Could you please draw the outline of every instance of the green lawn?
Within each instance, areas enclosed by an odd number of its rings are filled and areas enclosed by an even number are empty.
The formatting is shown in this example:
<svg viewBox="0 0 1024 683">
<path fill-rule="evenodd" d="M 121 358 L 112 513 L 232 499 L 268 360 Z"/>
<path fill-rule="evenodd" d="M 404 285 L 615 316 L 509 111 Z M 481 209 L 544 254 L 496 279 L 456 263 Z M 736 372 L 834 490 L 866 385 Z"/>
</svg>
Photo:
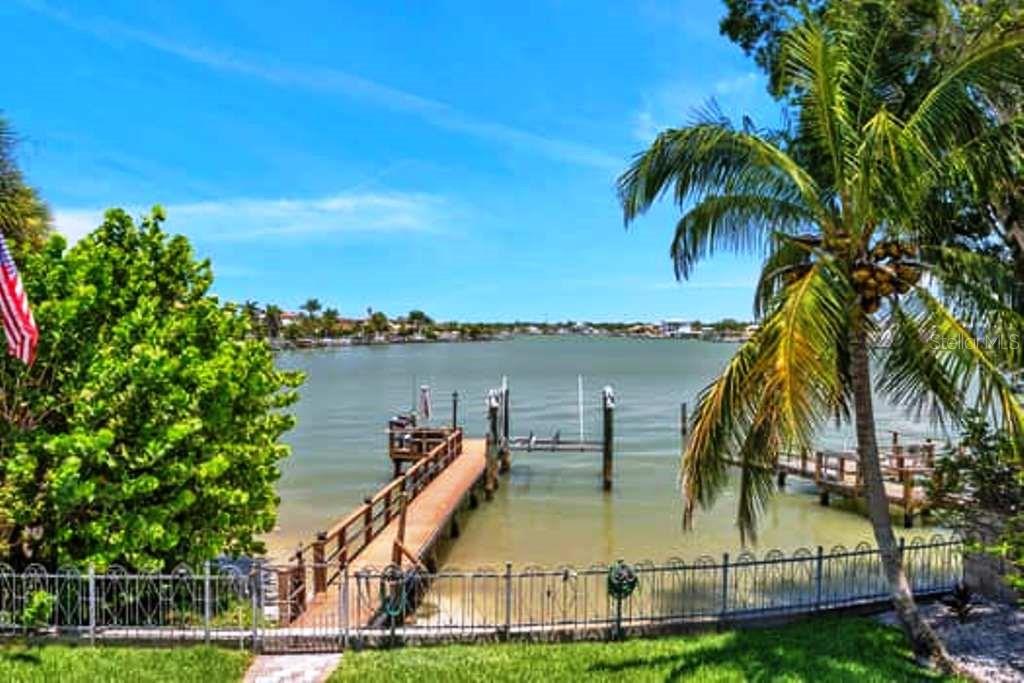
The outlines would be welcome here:
<svg viewBox="0 0 1024 683">
<path fill-rule="evenodd" d="M 347 681 L 540 681 L 617 680 L 661 681 L 676 680 L 723 681 L 773 680 L 804 681 L 929 681 L 938 679 L 914 665 L 900 632 L 865 618 L 813 620 L 778 629 L 744 630 L 712 634 L 609 643 L 539 644 L 506 644 L 482 646 L 453 646 L 347 653 L 331 682 Z"/>
<path fill-rule="evenodd" d="M 22 644 L 0 646 L 0 681 L 21 682 L 96 683 L 118 682 L 145 683 L 190 682 L 215 683 L 240 681 L 250 660 L 250 655 L 246 652 L 198 646 L 155 648 L 107 646 L 99 647 L 85 647 L 57 644 L 34 646 Z"/>
</svg>

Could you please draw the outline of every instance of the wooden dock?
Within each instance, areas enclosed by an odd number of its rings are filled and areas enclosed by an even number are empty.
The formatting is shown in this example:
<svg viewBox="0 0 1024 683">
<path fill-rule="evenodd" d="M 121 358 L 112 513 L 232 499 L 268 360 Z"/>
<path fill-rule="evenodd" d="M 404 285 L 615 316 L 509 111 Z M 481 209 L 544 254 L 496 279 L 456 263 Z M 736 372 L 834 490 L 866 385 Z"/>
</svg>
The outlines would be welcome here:
<svg viewBox="0 0 1024 683">
<path fill-rule="evenodd" d="M 292 564 L 277 571 L 278 597 L 278 619 L 281 624 L 301 628 L 339 628 L 343 625 L 368 625 L 381 605 L 374 592 L 373 600 L 356 600 L 358 574 L 365 569 L 381 570 L 392 564 L 436 570 L 435 546 L 447 535 L 458 536 L 457 512 L 465 504 L 475 505 L 487 468 L 487 445 L 485 439 L 464 439 L 461 428 L 418 430 L 410 427 L 407 439 L 396 441 L 392 432 L 389 450 L 393 456 L 396 448 L 403 452 L 394 459 L 397 476 L 361 505 L 326 531 L 319 534 L 313 543 L 299 548 L 292 558 Z M 412 463 L 407 472 L 401 473 L 402 463 Z"/>
<path fill-rule="evenodd" d="M 893 433 L 892 447 L 880 451 L 886 497 L 891 505 L 899 508 L 903 514 L 904 527 L 912 528 L 914 514 L 927 514 L 932 506 L 928 493 L 927 482 L 935 477 L 935 446 L 930 440 L 924 444 L 904 446 L 900 444 L 898 434 Z M 864 484 L 858 454 L 854 451 L 821 450 L 811 453 L 805 450 L 799 453 L 786 453 L 781 455 L 775 466 L 778 485 L 784 488 L 786 476 L 796 476 L 813 481 L 817 487 L 822 505 L 828 505 L 832 494 L 854 499 L 864 497 Z"/>
</svg>

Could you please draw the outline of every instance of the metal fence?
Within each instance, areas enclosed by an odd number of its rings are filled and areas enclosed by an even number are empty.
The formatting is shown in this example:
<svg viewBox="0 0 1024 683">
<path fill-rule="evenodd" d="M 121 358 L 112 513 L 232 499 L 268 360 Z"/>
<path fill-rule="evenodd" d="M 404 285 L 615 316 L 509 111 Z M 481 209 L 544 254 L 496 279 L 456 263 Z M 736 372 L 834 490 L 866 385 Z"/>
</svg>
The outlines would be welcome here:
<svg viewBox="0 0 1024 683">
<path fill-rule="evenodd" d="M 67 570 L 50 572 L 36 565 L 19 572 L 0 564 L 0 635 L 60 636 L 94 641 L 175 640 L 230 642 L 260 650 L 319 650 L 361 645 L 447 640 L 602 638 L 624 633 L 661 631 L 861 607 L 883 606 L 890 598 L 877 550 L 863 543 L 855 548 L 801 549 L 788 555 L 773 549 L 759 558 L 752 553 L 654 563 L 550 569 L 531 567 L 428 572 L 391 568 L 335 568 L 338 578 L 324 594 L 289 595 L 277 589 L 278 568 L 255 562 L 210 563 L 197 573 L 183 567 L 167 574 L 131 574 L 114 567 L 103 572 Z M 947 593 L 962 577 L 961 542 L 952 538 L 938 536 L 906 542 L 901 552 L 913 591 L 921 597 Z"/>
</svg>

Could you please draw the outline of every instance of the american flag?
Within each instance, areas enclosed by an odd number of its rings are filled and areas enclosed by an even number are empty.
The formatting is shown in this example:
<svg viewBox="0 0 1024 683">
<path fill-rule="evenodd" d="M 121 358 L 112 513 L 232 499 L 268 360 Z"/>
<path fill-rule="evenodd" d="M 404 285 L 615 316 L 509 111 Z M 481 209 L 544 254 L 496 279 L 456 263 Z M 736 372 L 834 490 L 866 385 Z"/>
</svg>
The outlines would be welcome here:
<svg viewBox="0 0 1024 683">
<path fill-rule="evenodd" d="M 0 312 L 7 341 L 9 354 L 18 358 L 30 366 L 34 362 L 38 335 L 38 331 L 27 300 L 20 277 L 2 234 L 0 234 Z"/>
</svg>

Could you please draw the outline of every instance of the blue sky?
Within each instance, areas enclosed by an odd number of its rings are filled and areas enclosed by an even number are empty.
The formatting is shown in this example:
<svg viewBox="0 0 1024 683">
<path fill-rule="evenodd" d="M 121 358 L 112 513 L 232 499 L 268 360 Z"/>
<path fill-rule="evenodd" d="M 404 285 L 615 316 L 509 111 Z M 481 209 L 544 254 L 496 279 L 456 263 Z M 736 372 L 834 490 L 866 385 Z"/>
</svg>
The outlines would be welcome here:
<svg viewBox="0 0 1024 683">
<path fill-rule="evenodd" d="M 661 128 L 685 123 L 712 96 L 729 116 L 751 115 L 760 124 L 777 124 L 779 108 L 765 95 L 763 78 L 751 60 L 717 33 L 723 6 L 718 0 L 666 2 L 528 2 L 499 5 L 474 2 L 73 2 L 10 0 L 0 5 L 0 36 L 8 65 L 0 108 L 21 136 L 20 163 L 51 205 L 58 228 L 74 238 L 94 227 L 105 206 L 122 206 L 138 214 L 157 202 L 168 208 L 168 230 L 185 233 L 214 265 L 217 293 L 226 298 L 271 301 L 293 309 L 310 295 L 355 317 L 369 306 L 396 315 L 419 307 L 438 317 L 474 320 L 595 320 L 750 317 L 755 261 L 723 255 L 703 263 L 689 282 L 676 284 L 667 251 L 677 211 L 667 204 L 624 231 L 613 183 L 628 161 Z"/>
</svg>

